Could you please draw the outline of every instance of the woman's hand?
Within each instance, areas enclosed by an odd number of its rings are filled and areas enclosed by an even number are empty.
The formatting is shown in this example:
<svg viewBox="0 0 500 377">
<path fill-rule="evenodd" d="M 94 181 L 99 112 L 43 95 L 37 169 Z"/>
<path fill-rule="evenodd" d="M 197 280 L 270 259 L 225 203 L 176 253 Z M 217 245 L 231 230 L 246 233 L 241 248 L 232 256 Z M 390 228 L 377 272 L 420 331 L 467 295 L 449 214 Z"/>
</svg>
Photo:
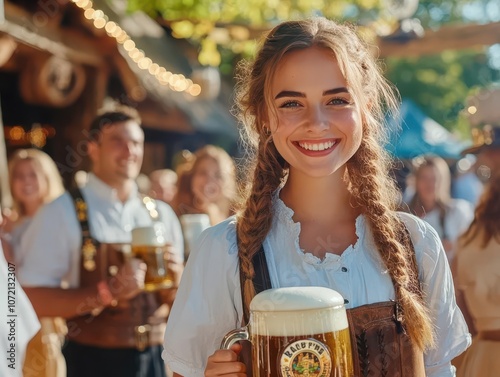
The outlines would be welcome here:
<svg viewBox="0 0 500 377">
<path fill-rule="evenodd" d="M 205 377 L 222 376 L 246 377 L 246 366 L 241 362 L 237 361 L 239 353 L 241 352 L 242 346 L 239 344 L 233 344 L 229 350 L 218 350 L 208 358 L 208 362 L 205 371 Z"/>
</svg>

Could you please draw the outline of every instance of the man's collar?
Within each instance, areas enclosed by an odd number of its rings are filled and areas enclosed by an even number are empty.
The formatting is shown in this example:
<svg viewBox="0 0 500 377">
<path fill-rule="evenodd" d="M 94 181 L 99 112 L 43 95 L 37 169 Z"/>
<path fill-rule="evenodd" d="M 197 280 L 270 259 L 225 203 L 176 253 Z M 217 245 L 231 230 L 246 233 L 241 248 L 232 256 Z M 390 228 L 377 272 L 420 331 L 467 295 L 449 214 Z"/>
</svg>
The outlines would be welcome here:
<svg viewBox="0 0 500 377">
<path fill-rule="evenodd" d="M 88 175 L 88 180 L 86 186 L 87 187 L 94 191 L 95 195 L 107 200 L 111 200 L 115 201 L 118 200 L 117 191 L 97 177 L 94 173 L 90 172 Z M 134 181 L 129 197 L 127 201 L 138 197 L 138 186 Z"/>
</svg>

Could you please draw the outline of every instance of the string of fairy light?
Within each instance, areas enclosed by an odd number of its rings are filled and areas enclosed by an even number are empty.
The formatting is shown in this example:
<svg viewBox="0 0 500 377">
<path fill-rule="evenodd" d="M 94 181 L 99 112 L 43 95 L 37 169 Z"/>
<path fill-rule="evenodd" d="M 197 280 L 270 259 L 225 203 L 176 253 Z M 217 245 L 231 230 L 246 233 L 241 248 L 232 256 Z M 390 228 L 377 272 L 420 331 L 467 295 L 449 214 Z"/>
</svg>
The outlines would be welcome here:
<svg viewBox="0 0 500 377">
<path fill-rule="evenodd" d="M 130 36 L 117 23 L 109 20 L 102 10 L 95 9 L 91 0 L 72 0 L 73 3 L 84 11 L 84 15 L 86 19 L 93 21 L 93 24 L 96 29 L 104 29 L 109 36 L 115 38 L 118 44 L 122 45 L 128 55 L 137 65 L 141 69 L 149 72 L 152 76 L 156 78 L 160 85 L 167 87 L 176 92 L 185 92 L 195 97 L 201 94 L 201 87 L 190 79 L 181 74 L 177 74 L 169 71 L 155 62 L 150 58 L 145 55 L 144 51 L 138 48 Z"/>
</svg>

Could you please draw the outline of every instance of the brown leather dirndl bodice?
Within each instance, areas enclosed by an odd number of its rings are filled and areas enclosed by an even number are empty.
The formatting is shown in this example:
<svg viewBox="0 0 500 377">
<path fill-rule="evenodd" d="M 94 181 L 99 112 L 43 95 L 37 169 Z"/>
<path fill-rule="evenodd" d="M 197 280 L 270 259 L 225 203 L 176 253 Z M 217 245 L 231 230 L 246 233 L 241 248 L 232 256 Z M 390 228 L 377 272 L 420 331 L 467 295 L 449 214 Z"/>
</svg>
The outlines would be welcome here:
<svg viewBox="0 0 500 377">
<path fill-rule="evenodd" d="M 402 327 L 401 323 L 397 319 L 399 315 L 397 303 L 390 301 L 366 305 L 347 310 L 347 314 L 353 352 L 354 376 L 359 377 L 425 377 L 423 353 L 411 340 Z"/>
<path fill-rule="evenodd" d="M 411 340 L 401 324 L 402 316 L 399 306 L 394 300 L 366 305 L 346 310 L 349 324 L 354 368 L 354 377 L 425 377 L 423 353 Z M 262 249 L 254 256 L 252 261 L 255 273 L 254 282 L 256 294 L 264 290 L 272 288 L 264 250 Z M 251 346 L 249 342 L 243 342 L 243 349 L 241 353 L 241 359 L 247 367 L 247 375 L 252 377 Z M 249 310 L 243 304 L 244 314 L 243 326 L 248 322 Z M 243 274 L 240 269 L 241 282 L 243 287 Z M 244 293 L 242 288 L 242 301 L 244 304 Z"/>
<path fill-rule="evenodd" d="M 159 296 L 154 292 L 143 292 L 131 300 L 119 303 L 115 306 L 108 307 L 97 314 L 85 314 L 68 320 L 68 338 L 82 344 L 108 348 L 132 348 L 143 349 L 151 345 L 161 344 L 166 322 L 166 315 L 162 315 L 158 309 L 162 303 Z M 87 220 L 78 208 L 82 209 L 81 194 L 72 192 L 80 224 L 82 228 L 82 248 L 80 268 L 80 288 L 95 287 L 99 281 L 106 280 L 110 282 L 109 287 L 112 294 L 116 295 L 120 288 L 120 282 L 114 283 L 108 279 L 114 276 L 125 261 L 126 255 L 130 255 L 130 244 L 108 244 L 100 243 L 90 237 Z M 89 297 L 87 302 L 82 302 L 81 307 L 82 312 L 88 313 L 89 309 L 97 306 L 97 297 Z"/>
</svg>

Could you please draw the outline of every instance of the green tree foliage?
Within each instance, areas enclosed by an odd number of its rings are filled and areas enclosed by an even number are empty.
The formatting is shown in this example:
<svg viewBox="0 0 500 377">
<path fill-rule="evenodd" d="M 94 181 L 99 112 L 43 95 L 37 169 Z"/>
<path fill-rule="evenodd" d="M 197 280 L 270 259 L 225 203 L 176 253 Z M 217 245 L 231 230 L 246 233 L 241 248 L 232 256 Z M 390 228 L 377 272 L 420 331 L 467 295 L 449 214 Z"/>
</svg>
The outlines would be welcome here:
<svg viewBox="0 0 500 377">
<path fill-rule="evenodd" d="M 283 20 L 303 18 L 308 15 L 322 15 L 335 19 L 349 19 L 361 22 L 368 23 L 377 18 L 380 7 L 380 0 L 244 0 L 129 0 L 128 5 L 130 11 L 141 10 L 156 18 L 161 17 L 171 29 L 173 37 L 188 39 L 200 48 L 198 59 L 202 65 L 220 66 L 225 63 L 222 59 L 221 50 L 232 51 L 234 55 L 248 56 L 254 52 L 255 42 L 263 32 Z"/>
<path fill-rule="evenodd" d="M 465 105 L 465 101 L 471 90 L 477 87 L 484 87 L 500 79 L 500 72 L 488 66 L 485 52 L 467 51 L 446 51 L 438 55 L 415 58 L 386 58 L 387 76 L 397 87 L 402 97 L 411 99 L 420 106 L 425 113 L 448 129 L 456 131 L 466 137 L 470 136 L 467 122 L 461 113 Z"/>
<path fill-rule="evenodd" d="M 386 58 L 387 71 L 387 77 L 396 84 L 403 98 L 410 98 L 420 106 L 429 116 L 448 129 L 456 132 L 468 139 L 470 135 L 469 126 L 464 113 L 465 102 L 470 93 L 478 88 L 482 88 L 500 80 L 500 71 L 489 65 L 488 49 L 486 47 L 473 50 L 462 50 L 444 51 L 437 55 L 414 58 Z M 494 5 L 494 0 L 480 0 L 476 1 L 464 0 L 420 0 L 420 5 L 415 16 L 419 19 L 425 29 L 437 29 L 441 26 L 462 24 L 471 22 L 471 10 L 476 11 L 476 18 L 480 18 L 483 23 L 497 21 L 491 18 L 485 10 Z"/>
</svg>

